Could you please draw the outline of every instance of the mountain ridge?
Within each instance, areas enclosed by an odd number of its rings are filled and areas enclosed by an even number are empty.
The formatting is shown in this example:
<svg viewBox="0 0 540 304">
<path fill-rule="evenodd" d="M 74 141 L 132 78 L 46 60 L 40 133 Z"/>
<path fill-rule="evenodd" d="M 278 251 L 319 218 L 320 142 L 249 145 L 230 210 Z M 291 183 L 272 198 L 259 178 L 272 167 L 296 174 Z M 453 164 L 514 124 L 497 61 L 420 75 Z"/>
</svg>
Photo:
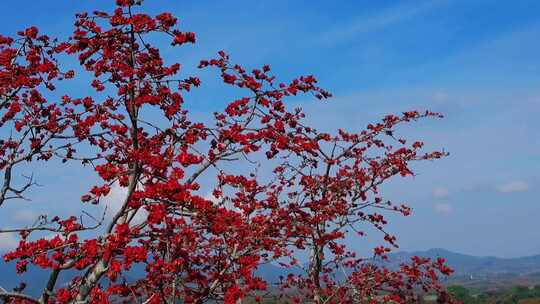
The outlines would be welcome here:
<svg viewBox="0 0 540 304">
<path fill-rule="evenodd" d="M 419 251 L 402 251 L 389 254 L 389 261 L 382 264 L 392 269 L 397 269 L 400 263 L 407 261 L 413 256 L 419 256 L 431 258 L 443 257 L 447 259 L 447 264 L 454 269 L 454 273 L 450 278 L 469 277 L 497 278 L 502 275 L 523 276 L 534 274 L 540 274 L 540 254 L 514 258 L 506 258 L 490 256 L 476 256 L 454 252 L 443 248 L 431 248 L 431 249 Z M 6 263 L 2 261 L 0 264 L 0 286 L 8 290 L 18 286 L 21 281 L 29 282 L 26 292 L 32 295 L 39 295 L 44 286 L 38 286 L 48 279 L 48 272 L 42 270 L 35 267 L 29 267 L 28 272 L 20 276 L 15 274 L 15 263 Z M 262 277 L 269 282 L 278 282 L 281 277 L 286 277 L 287 273 L 301 274 L 299 269 L 289 270 L 273 264 L 266 264 L 261 266 L 256 270 L 256 274 Z M 76 273 L 68 272 L 62 273 L 57 286 L 64 284 L 74 277 Z M 137 277 L 143 275 L 143 267 L 138 267 L 132 277 Z"/>
<path fill-rule="evenodd" d="M 459 253 L 441 248 L 433 248 L 428 250 L 407 252 L 403 251 L 390 254 L 390 265 L 395 267 L 397 261 L 402 262 L 415 255 L 432 258 L 443 257 L 447 260 L 447 264 L 454 269 L 456 275 L 489 274 L 499 274 L 503 273 L 516 274 L 520 275 L 540 272 L 540 254 L 534 255 L 511 258 L 507 258 L 491 256 L 477 256 Z"/>
</svg>

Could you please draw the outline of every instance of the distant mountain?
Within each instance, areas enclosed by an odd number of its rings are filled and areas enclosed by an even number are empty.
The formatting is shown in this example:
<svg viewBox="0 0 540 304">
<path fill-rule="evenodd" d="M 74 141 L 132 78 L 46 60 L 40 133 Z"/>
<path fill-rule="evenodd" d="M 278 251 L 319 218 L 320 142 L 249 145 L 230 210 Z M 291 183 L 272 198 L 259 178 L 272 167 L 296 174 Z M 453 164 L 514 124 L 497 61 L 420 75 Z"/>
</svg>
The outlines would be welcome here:
<svg viewBox="0 0 540 304">
<path fill-rule="evenodd" d="M 15 266 L 15 262 L 7 263 L 0 261 L 0 286 L 7 290 L 11 290 L 14 288 L 18 287 L 21 282 L 27 283 L 27 286 L 24 291 L 28 294 L 34 296 L 41 294 L 49 277 L 50 271 L 46 271 L 36 267 L 28 266 L 28 271 L 20 275 L 16 274 Z M 58 281 L 60 285 L 68 281 L 74 277 L 73 272 L 61 272 Z"/>
<path fill-rule="evenodd" d="M 455 272 L 450 281 L 456 280 L 460 281 L 464 278 L 470 282 L 474 276 L 475 281 L 479 280 L 484 281 L 496 282 L 508 281 L 514 283 L 524 279 L 525 285 L 532 281 L 540 283 L 540 255 L 515 258 L 481 257 L 462 254 L 438 248 L 424 251 L 392 253 L 389 257 L 389 261 L 384 263 L 387 267 L 397 269 L 400 263 L 407 261 L 414 255 L 432 258 L 443 257 L 447 259 L 447 264 L 453 268 Z M 8 290 L 18 286 L 21 281 L 28 282 L 25 292 L 32 295 L 39 295 L 48 277 L 48 272 L 32 267 L 22 276 L 16 275 L 14 262 L 7 264 L 0 260 L 0 286 Z M 300 269 L 289 270 L 273 264 L 264 264 L 257 269 L 256 274 L 262 277 L 270 283 L 277 283 L 281 277 L 286 277 L 289 273 L 300 274 Z M 66 284 L 75 276 L 75 272 L 63 272 L 59 278 L 57 286 Z M 144 269 L 140 266 L 134 268 L 128 276 L 136 278 L 144 275 Z"/>
<path fill-rule="evenodd" d="M 424 251 L 406 252 L 399 252 L 390 254 L 387 262 L 380 263 L 391 269 L 398 269 L 401 263 L 409 261 L 412 256 L 420 256 L 435 259 L 439 257 L 443 257 L 447 260 L 447 264 L 454 269 L 453 278 L 464 277 L 477 277 L 478 279 L 495 278 L 504 278 L 520 276 L 529 276 L 540 277 L 540 255 L 515 258 L 501 258 L 489 256 L 483 257 L 462 254 L 439 248 L 435 248 Z M 256 273 L 270 282 L 278 282 L 280 277 L 284 277 L 288 274 L 288 270 L 272 264 L 267 264 L 260 267 Z M 300 270 L 295 270 L 293 274 L 299 274 Z"/>
<path fill-rule="evenodd" d="M 274 264 L 264 264 L 259 266 L 255 273 L 256 275 L 261 277 L 265 279 L 268 283 L 273 284 L 280 282 L 281 278 L 285 279 L 288 274 L 300 275 L 305 272 L 299 268 L 287 269 Z"/>
<path fill-rule="evenodd" d="M 480 257 L 457 253 L 443 249 L 437 248 L 424 251 L 410 252 L 398 252 L 390 256 L 390 264 L 395 266 L 404 261 L 408 260 L 414 255 L 433 258 L 442 257 L 447 258 L 447 264 L 454 269 L 456 275 L 476 275 L 499 274 L 515 274 L 522 275 L 540 272 L 540 255 L 515 258 L 501 258 L 489 256 L 485 257 Z"/>
<path fill-rule="evenodd" d="M 16 274 L 15 266 L 15 262 L 6 263 L 0 260 L 0 287 L 1 287 L 7 290 L 13 290 L 13 288 L 19 287 L 20 283 L 23 282 L 27 284 L 24 293 L 37 297 L 42 293 L 50 276 L 51 270 L 46 270 L 33 266 L 29 266 L 27 271 L 22 274 Z M 57 280 L 56 287 L 65 286 L 81 273 L 73 270 L 63 270 L 60 274 Z M 139 278 L 144 276 L 144 266 L 139 264 L 132 267 L 130 271 L 124 274 L 128 281 L 136 281 L 132 278 Z M 104 276 L 100 282 L 103 284 L 108 284 L 108 279 Z"/>
</svg>

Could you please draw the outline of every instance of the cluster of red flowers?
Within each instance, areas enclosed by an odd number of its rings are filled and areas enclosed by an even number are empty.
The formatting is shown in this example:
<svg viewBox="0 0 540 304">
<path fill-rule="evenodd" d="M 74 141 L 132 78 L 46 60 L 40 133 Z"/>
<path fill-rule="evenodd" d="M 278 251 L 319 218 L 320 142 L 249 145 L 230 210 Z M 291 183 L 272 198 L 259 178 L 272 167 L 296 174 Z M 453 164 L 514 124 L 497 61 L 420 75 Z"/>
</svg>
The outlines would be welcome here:
<svg viewBox="0 0 540 304">
<path fill-rule="evenodd" d="M 5 255 L 5 261 L 17 261 L 16 272 L 25 272 L 30 266 L 48 269 L 52 272 L 41 297 L 34 300 L 23 292 L 0 294 L 12 302 L 31 303 L 106 303 L 116 301 L 155 303 L 191 303 L 220 302 L 235 304 L 249 297 L 259 301 L 265 300 L 322 303 L 389 303 L 410 303 L 418 300 L 418 290 L 437 292 L 444 303 L 451 301 L 439 284 L 438 276 L 452 273 L 442 260 L 416 258 L 399 269 L 388 269 L 377 261 L 385 259 L 392 247 L 397 247 L 396 237 L 387 232 L 384 211 L 410 215 L 410 207 L 385 200 L 379 192 L 379 186 L 393 177 L 413 175 L 410 162 L 440 158 L 445 154 L 439 151 L 423 153 L 421 142 L 409 143 L 393 134 L 397 125 L 428 117 L 439 117 L 438 113 L 413 111 L 389 116 L 359 132 L 338 131 L 336 135 L 320 132 L 306 123 L 302 109 L 288 109 L 287 100 L 299 94 L 310 94 L 321 101 L 332 95 L 318 86 L 315 76 L 303 76 L 286 83 L 278 81 L 268 65 L 250 72 L 230 61 L 229 55 L 220 50 L 217 58 L 201 61 L 199 67 L 218 69 L 223 82 L 244 92 L 244 96 L 229 102 L 223 110 L 214 114 L 214 124 L 192 122 L 184 104 L 185 94 L 202 83 L 197 77 L 177 78 L 181 70 L 179 62 L 167 65 L 151 42 L 156 33 L 168 35 L 173 46 L 195 42 L 195 34 L 176 29 L 178 20 L 168 12 L 153 16 L 136 12 L 141 1 L 119 0 L 113 13 L 99 12 L 78 14 L 72 37 L 63 43 L 53 43 L 35 28 L 24 30 L 16 39 L 0 36 L 0 91 L 1 127 L 13 128 L 11 137 L 0 140 L 0 168 L 6 172 L 0 204 L 10 199 L 23 198 L 24 190 L 33 185 L 32 180 L 21 189 L 11 186 L 11 170 L 25 162 L 57 158 L 65 162 L 90 164 L 103 183 L 91 186 L 81 201 L 102 205 L 113 187 L 122 188 L 125 197 L 111 218 L 105 217 L 94 226 L 86 226 L 79 217 L 44 219 L 37 226 L 20 229 L 22 240 L 17 249 Z M 58 101 L 47 100 L 40 92 L 45 89 L 53 90 L 55 81 L 75 77 L 72 71 L 62 72 L 55 58 L 59 54 L 75 56 L 83 68 L 93 76 L 89 85 L 97 91 L 94 97 L 77 97 L 67 94 Z M 374 248 L 374 258 L 361 258 L 349 249 L 345 240 L 354 230 L 356 238 L 365 236 L 366 224 L 380 231 L 384 245 Z M 255 271 L 266 263 L 278 263 L 291 273 L 273 288 Z M 66 269 L 80 273 L 67 286 L 58 287 L 58 274 Z M 47 231 L 55 235 L 51 238 L 32 241 L 28 236 L 35 231 Z M 136 265 L 143 266 L 144 274 L 131 280 L 127 273 Z M 304 265 L 298 260 L 298 252 L 309 252 L 309 261 Z M 208 192 L 208 185 L 200 186 L 202 176 L 216 184 Z M 304 268 L 303 274 L 292 269 Z"/>
</svg>

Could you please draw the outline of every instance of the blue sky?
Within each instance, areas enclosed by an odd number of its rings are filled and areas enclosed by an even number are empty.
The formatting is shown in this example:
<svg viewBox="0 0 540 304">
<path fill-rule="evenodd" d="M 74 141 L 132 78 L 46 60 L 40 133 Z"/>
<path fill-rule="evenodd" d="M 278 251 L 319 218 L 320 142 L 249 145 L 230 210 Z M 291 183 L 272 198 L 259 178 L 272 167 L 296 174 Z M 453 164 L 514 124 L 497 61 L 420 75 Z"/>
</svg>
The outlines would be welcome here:
<svg viewBox="0 0 540 304">
<path fill-rule="evenodd" d="M 540 110 L 540 1 L 532 1 L 352 1 L 184 1 L 146 0 L 150 13 L 169 11 L 179 17 L 183 28 L 198 33 L 196 46 L 164 52 L 167 58 L 180 61 L 187 72 L 196 72 L 195 66 L 199 59 L 211 56 L 221 49 L 228 51 L 234 60 L 252 68 L 269 62 L 277 75 L 286 79 L 311 72 L 336 96 L 329 103 L 322 103 L 300 98 L 295 101 L 306 110 L 312 123 L 323 129 L 332 130 L 338 126 L 358 130 L 385 114 L 413 109 L 429 109 L 445 113 L 446 119 L 417 123 L 401 131 L 409 136 L 424 139 L 430 148 L 443 148 L 452 154 L 446 159 L 416 166 L 418 176 L 393 183 L 385 189 L 389 197 L 409 203 L 414 209 L 413 217 L 395 218 L 391 226 L 404 250 L 417 250 L 439 247 L 470 254 L 510 257 L 540 253 L 539 217 L 540 213 L 540 141 L 537 122 Z M 82 1 L 63 0 L 47 1 L 19 1 L 5 0 L 0 2 L 1 34 L 11 34 L 28 25 L 35 25 L 52 35 L 67 36 L 75 12 L 110 6 L 110 0 Z M 77 199 L 88 184 L 82 181 L 89 174 L 67 169 L 40 172 L 40 182 L 55 189 L 53 197 L 38 197 L 30 204 L 3 207 L 0 211 L 0 219 L 12 225 L 20 224 L 35 215 L 60 205 L 66 212 L 78 208 Z M 221 86 L 203 73 L 206 87 L 187 99 L 196 115 L 206 114 L 225 102 Z M 90 91 L 82 84 L 72 87 L 82 96 Z M 74 179 L 82 182 L 66 189 L 65 183 Z M 3 237 L 0 249 L 11 241 Z M 357 243 L 358 249 L 369 243 Z"/>
</svg>

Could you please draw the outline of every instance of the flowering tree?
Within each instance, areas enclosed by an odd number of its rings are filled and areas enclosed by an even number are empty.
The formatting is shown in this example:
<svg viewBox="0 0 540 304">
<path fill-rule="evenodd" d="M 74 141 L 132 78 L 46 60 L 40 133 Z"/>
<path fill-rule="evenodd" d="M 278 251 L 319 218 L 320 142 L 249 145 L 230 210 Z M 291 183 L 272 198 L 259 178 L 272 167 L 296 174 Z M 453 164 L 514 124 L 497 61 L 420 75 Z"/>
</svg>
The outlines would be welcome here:
<svg viewBox="0 0 540 304">
<path fill-rule="evenodd" d="M 18 168 L 30 162 L 46 162 L 55 159 L 91 166 L 102 181 L 81 196 L 81 213 L 87 204 L 106 204 L 105 198 L 113 186 L 123 188 L 126 194 L 119 209 L 111 218 L 97 216 L 93 225 L 83 224 L 81 217 L 42 216 L 34 226 L 0 231 L 20 233 L 21 240 L 17 248 L 4 256 L 5 261 L 16 261 L 16 272 L 23 273 L 31 266 L 51 271 L 47 282 L 27 282 L 43 286 L 42 294 L 35 298 L 24 293 L 24 288 L 0 292 L 4 301 L 19 303 L 103 303 L 111 302 L 186 303 L 261 301 L 271 297 L 275 302 L 348 303 L 409 303 L 418 301 L 419 290 L 438 292 L 441 303 L 450 302 L 438 281 L 438 276 L 452 273 L 442 259 L 434 261 L 418 257 L 396 269 L 388 269 L 374 260 L 385 258 L 397 239 L 384 230 L 386 212 L 410 213 L 410 208 L 384 200 L 377 187 L 392 177 L 412 175 L 410 162 L 443 157 L 443 152 L 421 152 L 422 142 L 409 143 L 393 135 L 396 125 L 441 115 L 436 113 L 411 111 L 398 116 L 390 115 L 358 134 L 340 130 L 335 134 L 322 133 L 306 123 L 301 109 L 288 109 L 287 100 L 299 94 L 309 94 L 322 101 L 332 96 L 319 87 L 314 76 L 303 76 L 288 83 L 279 82 L 267 66 L 249 72 L 232 62 L 222 50 L 215 59 L 201 61 L 199 67 L 217 70 L 224 83 L 238 89 L 245 97 L 230 101 L 222 112 L 215 112 L 211 123 L 193 122 L 183 103 L 189 91 L 202 85 L 197 77 L 179 77 L 180 63 L 166 65 L 152 37 L 158 34 L 170 37 L 171 46 L 195 43 L 195 33 L 177 30 L 177 19 L 168 12 L 153 16 L 138 12 L 141 1 L 117 0 L 117 8 L 112 12 L 78 13 L 72 37 L 64 42 L 52 40 L 33 27 L 19 33 L 16 38 L 0 36 L 0 112 L 3 137 L 0 141 L 0 166 L 4 174 L 0 205 L 12 200 L 25 199 L 25 191 L 35 184 L 31 176 L 18 187 L 12 177 Z M 74 71 L 64 71 L 57 57 L 76 56 L 84 72 L 90 73 L 96 94 L 92 97 L 79 97 L 68 91 L 58 100 L 46 97 L 45 90 L 55 90 L 54 83 L 75 77 Z M 361 237 L 368 225 L 383 232 L 385 246 L 374 248 L 374 258 L 361 258 L 346 247 L 345 237 Z M 278 263 L 291 272 L 276 287 L 257 275 L 256 269 L 267 263 Z M 68 285 L 57 284 L 59 274 L 67 270 L 78 273 Z M 143 274 L 132 280 L 126 275 L 136 265 L 144 268 Z M 31 237 L 37 230 L 52 233 L 53 237 L 37 239 Z M 300 262 L 298 254 L 304 251 L 310 252 L 307 263 Z M 202 176 L 214 179 L 212 185 L 200 185 Z M 291 271 L 298 267 L 305 272 Z"/>
</svg>

